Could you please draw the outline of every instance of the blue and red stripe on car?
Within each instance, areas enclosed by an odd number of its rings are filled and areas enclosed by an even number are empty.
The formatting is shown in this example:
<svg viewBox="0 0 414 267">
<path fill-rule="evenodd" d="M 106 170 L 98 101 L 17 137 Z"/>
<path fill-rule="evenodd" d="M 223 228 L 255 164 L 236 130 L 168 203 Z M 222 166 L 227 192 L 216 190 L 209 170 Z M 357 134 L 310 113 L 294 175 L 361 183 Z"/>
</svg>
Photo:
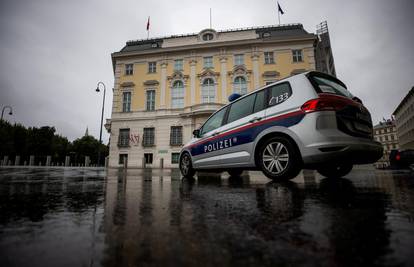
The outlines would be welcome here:
<svg viewBox="0 0 414 267">
<path fill-rule="evenodd" d="M 253 142 L 260 133 L 266 129 L 275 126 L 290 127 L 299 123 L 306 114 L 301 110 L 296 111 L 269 118 L 253 123 L 248 124 L 238 128 L 230 130 L 197 142 L 188 146 L 187 148 L 190 152 L 192 156 L 195 156 L 211 152 L 248 143 Z"/>
</svg>

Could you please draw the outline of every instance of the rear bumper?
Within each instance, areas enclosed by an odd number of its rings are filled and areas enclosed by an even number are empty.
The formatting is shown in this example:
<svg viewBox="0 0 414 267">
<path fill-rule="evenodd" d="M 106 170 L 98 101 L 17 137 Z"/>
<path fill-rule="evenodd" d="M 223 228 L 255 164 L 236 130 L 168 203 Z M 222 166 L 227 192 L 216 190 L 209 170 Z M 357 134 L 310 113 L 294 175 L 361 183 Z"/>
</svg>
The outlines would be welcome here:
<svg viewBox="0 0 414 267">
<path fill-rule="evenodd" d="M 383 149 L 381 144 L 377 142 L 373 141 L 365 141 L 367 142 L 344 143 L 332 143 L 328 145 L 318 146 L 311 148 L 315 152 L 312 154 L 308 154 L 307 156 L 303 157 L 303 161 L 306 166 L 325 164 L 346 163 L 355 164 L 367 164 L 375 162 L 382 157 L 383 153 Z"/>
</svg>

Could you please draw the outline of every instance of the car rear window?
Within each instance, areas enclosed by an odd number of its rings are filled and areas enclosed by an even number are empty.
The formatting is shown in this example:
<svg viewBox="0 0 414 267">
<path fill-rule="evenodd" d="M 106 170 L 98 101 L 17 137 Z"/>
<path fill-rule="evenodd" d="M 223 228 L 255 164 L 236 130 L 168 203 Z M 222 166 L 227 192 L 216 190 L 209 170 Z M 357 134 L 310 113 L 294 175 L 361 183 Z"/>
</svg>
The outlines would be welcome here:
<svg viewBox="0 0 414 267">
<path fill-rule="evenodd" d="M 317 86 L 321 93 L 328 93 L 347 97 L 352 99 L 353 95 L 341 84 L 337 82 L 332 79 L 324 78 L 326 77 L 315 76 L 311 76 L 310 79 L 314 81 L 315 85 Z"/>
</svg>

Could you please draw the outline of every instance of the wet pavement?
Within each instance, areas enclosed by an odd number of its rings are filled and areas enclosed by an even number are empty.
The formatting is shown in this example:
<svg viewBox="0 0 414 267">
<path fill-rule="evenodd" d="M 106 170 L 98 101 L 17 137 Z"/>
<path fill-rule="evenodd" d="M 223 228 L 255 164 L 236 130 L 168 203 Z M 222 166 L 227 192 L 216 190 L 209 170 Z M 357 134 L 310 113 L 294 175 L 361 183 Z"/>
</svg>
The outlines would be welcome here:
<svg viewBox="0 0 414 267">
<path fill-rule="evenodd" d="M 115 170 L 105 171 L 97 169 L 19 169 L 5 168 L 0 170 L 0 266 L 356 266 L 414 266 L 414 174 L 406 171 L 381 171 L 365 169 L 356 169 L 344 179 L 326 179 L 311 171 L 306 171 L 287 184 L 272 183 L 259 172 L 251 172 L 239 178 L 206 174 L 193 179 L 181 179 L 179 172 L 175 170 L 130 170 L 126 173 Z"/>
</svg>

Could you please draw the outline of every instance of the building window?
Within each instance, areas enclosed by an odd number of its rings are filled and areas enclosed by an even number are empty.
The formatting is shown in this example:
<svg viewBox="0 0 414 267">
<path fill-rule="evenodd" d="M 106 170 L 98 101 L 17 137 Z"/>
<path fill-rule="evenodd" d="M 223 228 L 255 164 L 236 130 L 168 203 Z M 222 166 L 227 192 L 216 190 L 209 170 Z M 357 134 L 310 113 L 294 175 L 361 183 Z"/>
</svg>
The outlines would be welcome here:
<svg viewBox="0 0 414 267">
<path fill-rule="evenodd" d="M 207 78 L 203 80 L 201 96 L 202 98 L 202 103 L 211 103 L 215 101 L 215 87 L 213 79 L 209 78 Z"/>
<path fill-rule="evenodd" d="M 122 108 L 122 112 L 130 112 L 131 104 L 131 92 L 123 92 L 123 97 Z"/>
<path fill-rule="evenodd" d="M 119 164 L 124 164 L 124 162 L 127 162 L 128 158 L 128 154 L 119 154 Z"/>
<path fill-rule="evenodd" d="M 154 111 L 155 109 L 155 90 L 147 90 L 146 93 L 146 110 L 149 111 Z"/>
<path fill-rule="evenodd" d="M 156 73 L 156 62 L 148 62 L 148 73 Z"/>
<path fill-rule="evenodd" d="M 152 128 L 144 128 L 143 141 L 143 146 L 145 147 L 154 146 L 155 132 L 155 128 L 151 127 Z"/>
<path fill-rule="evenodd" d="M 274 53 L 272 52 L 264 52 L 265 65 L 266 64 L 274 64 Z"/>
<path fill-rule="evenodd" d="M 205 33 L 202 37 L 203 41 L 208 41 L 213 40 L 214 36 L 212 33 Z"/>
<path fill-rule="evenodd" d="M 301 62 L 303 61 L 302 50 L 292 50 L 293 63 L 294 62 Z"/>
<path fill-rule="evenodd" d="M 211 56 L 207 57 L 204 57 L 203 62 L 204 60 L 204 68 L 213 68 L 213 57 Z"/>
<path fill-rule="evenodd" d="M 172 153 L 171 156 L 171 163 L 173 164 L 177 164 L 179 163 L 179 159 L 180 153 Z"/>
<path fill-rule="evenodd" d="M 125 75 L 133 75 L 133 64 L 125 64 Z"/>
<path fill-rule="evenodd" d="M 182 145 L 183 141 L 182 143 L 183 138 L 182 133 L 182 126 L 171 126 L 170 137 L 170 145 Z"/>
<path fill-rule="evenodd" d="M 151 153 L 144 153 L 145 163 L 146 164 L 152 164 L 153 162 L 153 154 Z"/>
<path fill-rule="evenodd" d="M 126 129 L 119 129 L 118 146 L 121 147 L 128 147 L 129 145 L 130 129 L 128 128 Z"/>
<path fill-rule="evenodd" d="M 234 63 L 236 66 L 240 65 L 244 65 L 244 55 L 242 54 L 238 54 L 234 55 Z"/>
<path fill-rule="evenodd" d="M 174 108 L 183 108 L 184 106 L 184 86 L 182 81 L 175 81 L 172 88 L 171 95 L 172 100 L 171 101 L 171 107 Z"/>
<path fill-rule="evenodd" d="M 177 59 L 176 61 L 175 59 L 174 66 L 174 70 L 177 71 L 182 71 L 183 69 L 183 59 Z"/>
<path fill-rule="evenodd" d="M 247 93 L 247 85 L 245 77 L 239 76 L 235 78 L 233 86 L 233 92 L 235 93 L 242 94 L 242 95 Z"/>
<path fill-rule="evenodd" d="M 265 85 L 269 85 L 277 81 L 267 81 L 266 80 Z"/>
</svg>

